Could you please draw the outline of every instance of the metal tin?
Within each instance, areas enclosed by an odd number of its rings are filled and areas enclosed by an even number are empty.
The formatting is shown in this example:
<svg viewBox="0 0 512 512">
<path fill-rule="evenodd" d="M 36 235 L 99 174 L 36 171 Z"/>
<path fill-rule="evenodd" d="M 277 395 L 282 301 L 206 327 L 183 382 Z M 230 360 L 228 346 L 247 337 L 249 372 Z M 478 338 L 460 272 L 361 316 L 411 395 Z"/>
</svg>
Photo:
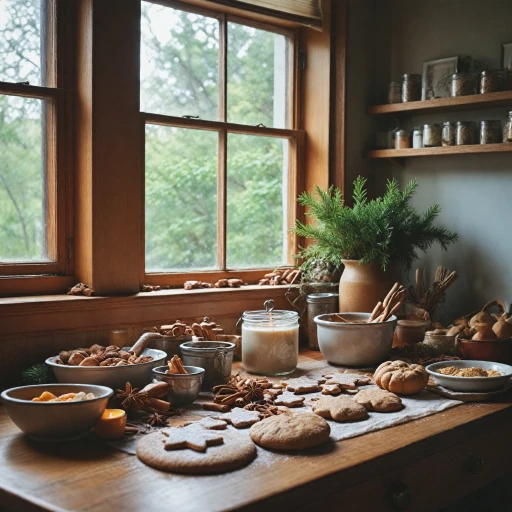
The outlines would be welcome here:
<svg viewBox="0 0 512 512">
<path fill-rule="evenodd" d="M 215 385 L 227 382 L 231 373 L 232 364 L 234 351 L 236 346 L 234 343 L 217 341 L 190 341 L 179 345 L 183 356 L 183 362 L 185 366 L 195 366 L 204 368 L 205 372 L 201 389 L 206 390 L 210 390 Z"/>
<path fill-rule="evenodd" d="M 165 382 L 170 386 L 166 396 L 167 401 L 176 406 L 186 405 L 194 402 L 198 396 L 200 391 L 201 385 L 205 372 L 203 368 L 190 366 L 184 366 L 186 374 L 167 374 L 168 366 L 160 366 L 152 370 L 156 380 Z"/>
<path fill-rule="evenodd" d="M 306 296 L 307 308 L 307 330 L 308 342 L 310 349 L 319 350 L 317 331 L 317 326 L 313 319 L 319 315 L 336 313 L 338 309 L 339 294 L 335 293 L 313 293 Z"/>
</svg>

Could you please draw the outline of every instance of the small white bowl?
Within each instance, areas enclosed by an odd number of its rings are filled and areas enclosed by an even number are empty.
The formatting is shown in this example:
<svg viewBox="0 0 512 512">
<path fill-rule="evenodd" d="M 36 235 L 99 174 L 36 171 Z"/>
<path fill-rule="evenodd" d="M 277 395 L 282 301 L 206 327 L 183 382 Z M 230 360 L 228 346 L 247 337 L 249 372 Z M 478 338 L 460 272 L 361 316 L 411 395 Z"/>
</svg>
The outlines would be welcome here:
<svg viewBox="0 0 512 512">
<path fill-rule="evenodd" d="M 317 325 L 318 344 L 321 352 L 328 362 L 339 365 L 353 367 L 365 367 L 378 365 L 386 360 L 392 347 L 394 329 L 395 331 L 397 316 L 391 316 L 386 322 L 372 323 L 346 323 L 330 321 L 332 314 L 324 314 L 313 318 Z M 339 313 L 345 320 L 363 322 L 370 318 L 370 313 L 343 313 Z"/>
<path fill-rule="evenodd" d="M 453 391 L 470 392 L 485 392 L 503 388 L 507 383 L 512 375 L 512 367 L 506 364 L 477 360 L 455 360 L 453 361 L 444 361 L 430 364 L 426 367 L 426 371 L 442 386 Z M 480 367 L 485 370 L 494 370 L 500 372 L 503 376 L 495 377 L 462 377 L 440 374 L 437 370 L 450 366 L 454 366 L 458 368 Z"/>
<path fill-rule="evenodd" d="M 70 441 L 79 439 L 87 434 L 100 418 L 107 406 L 108 400 L 113 394 L 113 390 L 104 386 L 76 384 L 43 384 L 11 388 L 1 393 L 6 410 L 17 427 L 34 440 L 51 442 L 60 441 Z M 77 393 L 81 391 L 95 394 L 95 399 L 73 402 L 31 402 L 32 398 L 40 396 L 44 391 L 48 391 L 58 396 L 68 393 Z"/>
</svg>

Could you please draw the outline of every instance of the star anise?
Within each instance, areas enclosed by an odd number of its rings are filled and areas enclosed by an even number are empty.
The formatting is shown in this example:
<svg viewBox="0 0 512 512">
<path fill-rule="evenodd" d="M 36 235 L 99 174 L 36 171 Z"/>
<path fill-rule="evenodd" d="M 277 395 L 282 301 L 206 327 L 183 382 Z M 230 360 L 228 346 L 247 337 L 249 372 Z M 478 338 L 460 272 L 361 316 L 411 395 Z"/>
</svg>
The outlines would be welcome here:
<svg viewBox="0 0 512 512">
<path fill-rule="evenodd" d="M 263 378 L 254 379 L 241 377 L 238 375 L 230 376 L 230 382 L 223 385 L 216 386 L 212 389 L 215 394 L 214 402 L 226 405 L 235 405 L 239 406 L 264 399 L 264 391 L 273 385 Z"/>
<path fill-rule="evenodd" d="M 161 427 L 168 426 L 167 418 L 165 415 L 161 414 L 155 412 L 148 417 L 146 421 L 147 424 L 152 427 Z"/>
<path fill-rule="evenodd" d="M 267 418 L 271 416 L 282 414 L 283 410 L 279 409 L 278 407 L 274 405 L 270 402 L 265 401 L 261 401 L 258 403 L 250 403 L 244 406 L 245 411 L 246 410 L 259 412 L 263 419 Z"/>
<path fill-rule="evenodd" d="M 126 386 L 124 391 L 119 389 L 116 390 L 116 398 L 122 400 L 121 405 L 125 410 L 140 410 L 144 408 L 148 400 L 148 396 L 146 392 L 142 392 L 137 388 L 133 388 L 129 381 Z"/>
</svg>

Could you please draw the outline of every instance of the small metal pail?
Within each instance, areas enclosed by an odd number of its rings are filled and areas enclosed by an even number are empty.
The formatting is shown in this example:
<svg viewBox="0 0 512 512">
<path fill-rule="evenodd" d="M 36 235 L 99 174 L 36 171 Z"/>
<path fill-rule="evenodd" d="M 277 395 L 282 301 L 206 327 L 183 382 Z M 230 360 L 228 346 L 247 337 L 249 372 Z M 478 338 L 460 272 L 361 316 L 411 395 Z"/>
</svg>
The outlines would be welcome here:
<svg viewBox="0 0 512 512">
<path fill-rule="evenodd" d="M 236 345 L 230 342 L 212 341 L 191 341 L 180 344 L 180 348 L 182 353 L 184 365 L 204 368 L 205 372 L 201 388 L 203 390 L 210 390 L 215 385 L 227 382 L 231 373 L 234 352 Z"/>
</svg>

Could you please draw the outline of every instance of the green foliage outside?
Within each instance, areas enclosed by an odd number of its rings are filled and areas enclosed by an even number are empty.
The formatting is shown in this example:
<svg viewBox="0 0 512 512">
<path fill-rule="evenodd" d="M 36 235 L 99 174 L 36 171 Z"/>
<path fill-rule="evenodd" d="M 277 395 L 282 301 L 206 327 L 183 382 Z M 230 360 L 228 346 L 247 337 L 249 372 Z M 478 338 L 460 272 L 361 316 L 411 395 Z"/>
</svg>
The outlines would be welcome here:
<svg viewBox="0 0 512 512">
<path fill-rule="evenodd" d="M 355 180 L 353 194 L 354 204 L 351 208 L 345 205 L 341 192 L 333 186 L 327 192 L 317 187 L 316 194 L 303 193 L 299 198 L 299 203 L 307 208 L 307 215 L 316 221 L 306 226 L 297 220 L 295 231 L 297 235 L 314 240 L 314 244 L 302 251 L 301 256 L 309 260 L 318 260 L 339 265 L 342 259 L 357 260 L 361 263 L 377 262 L 384 270 L 392 264 L 398 264 L 410 269 L 418 256 L 417 250 L 426 251 L 433 243 L 438 243 L 446 250 L 447 245 L 457 240 L 457 234 L 442 227 L 432 225 L 441 210 L 438 204 L 429 207 L 425 213 L 419 214 L 410 203 L 418 185 L 415 180 L 410 181 L 401 192 L 397 181 L 393 179 L 388 181 L 385 193 L 382 197 L 369 201 L 366 194 L 366 179 L 359 177 Z"/>
<path fill-rule="evenodd" d="M 168 270 L 217 268 L 217 132 L 177 129 L 148 125 L 146 133 L 146 269 L 151 270 Z M 144 111 L 177 116 L 191 115 L 206 119 L 218 119 L 218 26 L 215 20 L 142 2 L 141 107 Z M 286 207 L 283 201 L 283 169 L 286 163 L 287 149 L 286 141 L 264 137 L 228 135 L 228 168 L 227 261 L 229 268 L 270 267 L 285 262 L 283 215 Z M 0 95 L 0 260 L 45 260 L 45 240 L 43 166 L 44 150 L 42 146 L 44 111 L 40 100 L 26 100 Z M 228 121 L 273 127 L 274 109 L 274 46 L 277 35 L 230 23 L 228 33 Z M 4 0 L 0 5 L 0 80 L 11 82 L 29 81 L 33 85 L 45 84 L 41 76 L 40 0 Z M 166 17 L 171 12 L 171 24 Z"/>
</svg>

